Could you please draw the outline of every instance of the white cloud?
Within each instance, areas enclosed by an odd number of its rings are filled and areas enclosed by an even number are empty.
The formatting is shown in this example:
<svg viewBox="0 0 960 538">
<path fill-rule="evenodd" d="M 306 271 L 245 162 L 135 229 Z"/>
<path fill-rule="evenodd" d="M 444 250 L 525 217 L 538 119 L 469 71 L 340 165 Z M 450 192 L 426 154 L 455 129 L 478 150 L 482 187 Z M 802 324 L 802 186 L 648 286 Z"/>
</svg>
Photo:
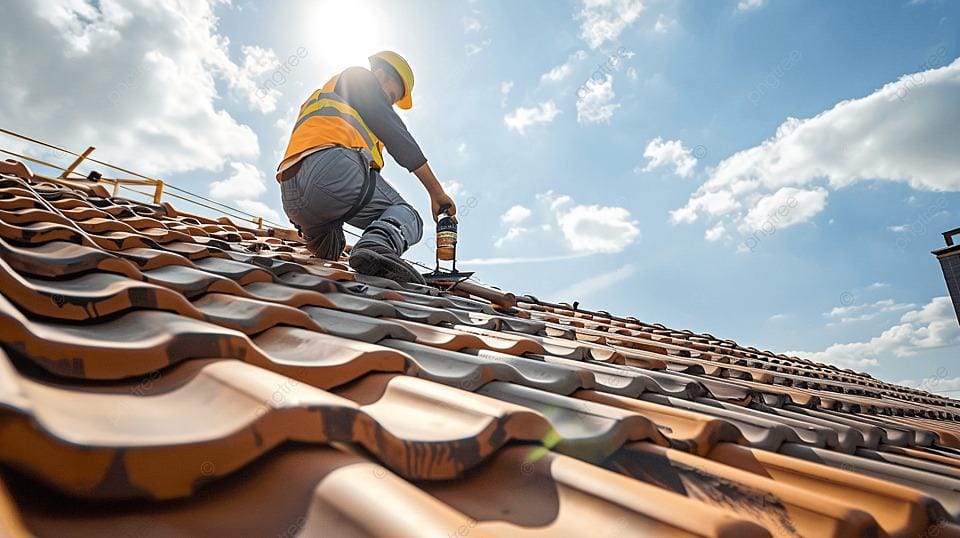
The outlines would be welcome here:
<svg viewBox="0 0 960 538">
<path fill-rule="evenodd" d="M 228 61 L 225 65 L 224 70 L 230 90 L 242 97 L 253 108 L 262 113 L 269 113 L 276 110 L 276 102 L 281 93 L 273 86 L 257 82 L 265 78 L 265 74 L 281 64 L 272 50 L 254 46 L 243 46 L 242 51 L 244 59 L 242 67 L 236 66 Z"/>
<path fill-rule="evenodd" d="M 827 190 L 819 187 L 812 190 L 804 190 L 791 187 L 784 187 L 774 193 L 758 199 L 743 219 L 742 230 L 753 231 L 763 230 L 768 233 L 804 222 L 821 211 L 826 204 Z"/>
<path fill-rule="evenodd" d="M 644 8 L 643 4 L 638 0 L 583 0 L 583 7 L 575 18 L 581 22 L 580 31 L 580 37 L 587 43 L 590 48 L 595 49 L 607 41 L 611 41 L 617 39 L 621 32 L 637 20 Z"/>
<path fill-rule="evenodd" d="M 529 218 L 532 212 L 529 208 L 521 205 L 514 205 L 505 212 L 501 217 L 501 222 L 508 224 L 515 225 L 520 223 Z"/>
<path fill-rule="evenodd" d="M 628 279 L 636 273 L 635 265 L 627 264 L 612 271 L 596 275 L 592 275 L 552 294 L 550 301 L 580 301 L 589 296 L 614 286 Z"/>
<path fill-rule="evenodd" d="M 788 316 L 786 314 L 780 313 L 779 313 L 771 315 L 768 319 L 768 321 L 776 322 L 785 320 Z"/>
<path fill-rule="evenodd" d="M 620 105 L 612 102 L 615 96 L 613 89 L 613 77 L 607 74 L 602 82 L 591 77 L 578 91 L 578 98 L 576 105 L 578 122 L 587 123 L 609 122 L 615 111 Z"/>
<path fill-rule="evenodd" d="M 905 232 L 908 228 L 908 226 L 904 225 L 895 225 L 893 226 L 889 226 L 887 229 L 892 232 L 896 233 L 900 233 Z"/>
<path fill-rule="evenodd" d="M 662 137 L 656 137 L 649 142 L 644 151 L 643 156 L 649 161 L 642 171 L 651 171 L 664 166 L 673 165 L 675 174 L 681 177 L 690 177 L 698 161 L 689 148 L 684 147 L 680 140 L 668 140 L 664 141 Z"/>
<path fill-rule="evenodd" d="M 761 8 L 765 6 L 768 0 L 740 0 L 737 5 L 735 9 L 739 12 L 745 12 Z"/>
<path fill-rule="evenodd" d="M 676 25 L 676 21 L 669 19 L 664 15 L 660 14 L 657 20 L 654 25 L 653 29 L 655 33 L 666 34 L 670 29 Z"/>
<path fill-rule="evenodd" d="M 212 6 L 206 2 L 185 3 L 126 0 L 96 3 L 63 0 L 37 3 L 17 2 L 4 6 L 4 16 L 0 18 L 0 49 L 11 53 L 0 55 L 0 72 L 18 74 L 0 84 L 0 125 L 61 144 L 95 144 L 97 157 L 155 176 L 198 169 L 219 170 L 228 159 L 254 159 L 260 154 L 256 134 L 222 109 L 222 98 L 216 90 L 220 82 L 232 95 L 256 110 L 270 110 L 273 105 L 268 92 L 266 99 L 256 99 L 253 76 L 270 63 L 270 52 L 256 47 L 244 47 L 242 66 L 229 59 L 229 41 L 220 34 Z"/>
<path fill-rule="evenodd" d="M 889 288 L 890 284 L 883 282 L 878 282 L 880 281 L 872 283 L 869 287 L 868 285 L 868 289 L 878 289 Z"/>
<path fill-rule="evenodd" d="M 227 203 L 255 216 L 261 216 L 278 224 L 285 222 L 276 211 L 257 199 L 261 195 L 266 192 L 265 176 L 257 167 L 249 163 L 231 162 L 229 167 L 234 171 L 227 179 L 211 182 L 208 195 L 215 200 Z"/>
<path fill-rule="evenodd" d="M 230 166 L 233 170 L 232 175 L 227 179 L 211 182 L 209 190 L 210 196 L 218 201 L 256 198 L 266 192 L 266 187 L 264 183 L 264 175 L 255 165 L 231 161 Z"/>
<path fill-rule="evenodd" d="M 556 256 L 526 257 L 507 257 L 479 258 L 469 259 L 458 262 L 461 266 L 492 265 L 508 265 L 555 262 L 560 261 L 565 261 L 587 257 L 594 255 L 596 253 L 576 253 Z"/>
<path fill-rule="evenodd" d="M 947 378 L 947 369 L 942 367 L 936 371 L 934 375 L 918 380 L 902 380 L 896 384 L 910 387 L 932 393 L 942 395 L 953 398 L 957 398 L 956 393 L 960 392 L 960 377 Z"/>
<path fill-rule="evenodd" d="M 788 355 L 795 355 L 815 361 L 833 364 L 841 367 L 858 368 L 877 365 L 881 359 L 890 358 L 894 359 L 914 356 L 922 351 L 960 345 L 960 329 L 949 297 L 944 296 L 934 298 L 920 309 L 907 312 L 901 316 L 899 323 L 890 327 L 877 336 L 863 342 L 834 344 L 820 352 L 788 352 Z"/>
<path fill-rule="evenodd" d="M 528 231 L 528 229 L 524 227 L 520 226 L 511 226 L 505 234 L 494 242 L 494 246 L 498 248 L 502 247 L 505 244 L 518 238 L 522 235 Z"/>
<path fill-rule="evenodd" d="M 504 116 L 504 122 L 508 128 L 514 130 L 523 135 L 527 127 L 538 124 L 543 124 L 552 122 L 561 111 L 556 106 L 552 99 L 531 108 L 523 107 L 519 107 Z"/>
<path fill-rule="evenodd" d="M 569 56 L 568 58 L 564 63 L 553 68 L 549 71 L 541 76 L 541 81 L 548 82 L 559 82 L 567 78 L 572 74 L 575 63 L 579 62 L 586 58 L 587 55 L 585 51 L 580 50 Z"/>
<path fill-rule="evenodd" d="M 595 205 L 576 205 L 569 196 L 563 195 L 557 196 L 551 191 L 538 195 L 539 200 L 547 202 L 554 213 L 557 224 L 571 250 L 578 252 L 590 252 L 613 253 L 620 252 L 633 243 L 640 233 L 637 222 L 631 219 L 630 211 L 622 207 L 611 207 Z"/>
<path fill-rule="evenodd" d="M 914 304 L 897 303 L 891 299 L 885 299 L 876 302 L 856 305 L 846 305 L 832 308 L 830 312 L 824 313 L 825 317 L 836 320 L 840 323 L 846 323 L 871 320 L 882 314 L 901 311 L 916 307 Z"/>
<path fill-rule="evenodd" d="M 637 69 L 631 66 L 627 68 L 626 73 L 627 77 L 631 80 L 634 81 L 638 80 L 638 74 Z"/>
<path fill-rule="evenodd" d="M 810 119 L 788 118 L 777 130 L 776 134 L 758 145 L 730 156 L 711 169 L 709 179 L 692 195 L 684 208 L 671 213 L 676 221 L 694 222 L 700 212 L 716 218 L 722 214 L 711 212 L 703 201 L 705 197 L 723 198 L 733 201 L 722 208 L 724 215 L 742 207 L 752 207 L 785 188 L 798 188 L 807 193 L 811 205 L 791 216 L 791 223 L 812 218 L 823 209 L 827 191 L 841 189 L 862 180 L 900 182 L 922 191 L 960 191 L 960 136 L 956 136 L 960 101 L 960 62 L 959 57 L 948 66 L 907 75 L 865 97 L 843 101 Z M 746 214 L 738 211 L 726 217 L 739 227 Z M 939 49 L 925 64 L 932 65 L 945 56 L 945 49 Z M 822 185 L 812 189 L 806 187 L 811 184 Z"/>
<path fill-rule="evenodd" d="M 282 218 L 278 212 L 271 208 L 261 201 L 246 199 L 241 199 L 234 202 L 241 209 L 248 213 L 265 219 L 281 225 L 285 223 L 286 219 Z"/>
<path fill-rule="evenodd" d="M 467 152 L 468 147 L 466 143 L 465 142 L 461 142 L 457 147 L 457 153 L 461 155 L 461 156 L 466 154 Z"/>
<path fill-rule="evenodd" d="M 525 235 L 529 244 L 535 238 L 538 244 L 550 238 L 560 239 L 574 255 L 621 252 L 641 235 L 637 222 L 631 218 L 630 212 L 624 207 L 577 204 L 569 195 L 560 195 L 549 191 L 535 195 L 540 210 L 536 212 L 522 205 L 513 206 L 502 215 L 501 222 L 508 227 L 507 232 L 495 242 L 495 246 L 500 247 Z M 529 221 L 536 216 L 534 223 Z"/>
<path fill-rule="evenodd" d="M 466 193 L 463 186 L 460 182 L 456 181 L 441 181 L 441 186 L 446 193 L 451 197 L 455 199 L 461 195 Z"/>
<path fill-rule="evenodd" d="M 676 224 L 681 222 L 690 223 L 696 221 L 698 217 L 698 213 L 702 212 L 717 216 L 721 216 L 729 213 L 739 208 L 740 204 L 729 192 L 723 191 L 717 192 L 710 192 L 696 198 L 691 199 L 685 207 L 670 212 L 672 222 Z"/>
<path fill-rule="evenodd" d="M 511 241 L 515 240 L 528 231 L 527 227 L 521 226 L 521 223 L 530 217 L 532 213 L 530 209 L 521 205 L 514 205 L 505 212 L 501 217 L 501 222 L 509 227 L 506 233 L 495 242 L 494 246 L 498 248 Z"/>
<path fill-rule="evenodd" d="M 726 230 L 725 226 L 723 222 L 718 222 L 712 227 L 708 229 L 705 233 L 705 239 L 708 241 L 713 242 L 717 241 L 722 238 L 726 235 Z"/>
</svg>

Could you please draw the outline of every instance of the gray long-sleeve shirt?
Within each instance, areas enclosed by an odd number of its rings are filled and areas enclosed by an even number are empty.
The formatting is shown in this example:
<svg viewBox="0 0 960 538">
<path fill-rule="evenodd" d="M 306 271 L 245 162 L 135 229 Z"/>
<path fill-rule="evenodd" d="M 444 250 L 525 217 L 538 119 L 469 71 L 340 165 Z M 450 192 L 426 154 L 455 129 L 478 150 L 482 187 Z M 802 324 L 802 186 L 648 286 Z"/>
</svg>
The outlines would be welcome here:
<svg viewBox="0 0 960 538">
<path fill-rule="evenodd" d="M 350 67 L 342 73 L 334 89 L 334 93 L 338 94 L 353 108 L 358 112 L 372 132 L 379 138 L 397 163 L 411 172 L 421 167 L 427 160 L 420 148 L 393 107 L 374 74 L 363 67 Z"/>
</svg>

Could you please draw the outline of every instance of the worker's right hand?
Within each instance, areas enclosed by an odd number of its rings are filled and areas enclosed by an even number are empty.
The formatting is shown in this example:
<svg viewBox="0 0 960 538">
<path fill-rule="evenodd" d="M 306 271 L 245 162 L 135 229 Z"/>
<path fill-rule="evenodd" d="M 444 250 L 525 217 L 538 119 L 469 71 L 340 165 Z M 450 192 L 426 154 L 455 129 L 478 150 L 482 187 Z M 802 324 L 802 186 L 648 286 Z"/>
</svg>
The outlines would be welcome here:
<svg viewBox="0 0 960 538">
<path fill-rule="evenodd" d="M 454 222 L 458 222 L 456 216 L 457 208 L 453 199 L 444 192 L 431 196 L 431 202 L 433 219 L 436 221 L 439 214 L 441 214 L 441 206 L 450 206 L 446 208 L 446 214 L 452 218 L 453 218 Z"/>
</svg>

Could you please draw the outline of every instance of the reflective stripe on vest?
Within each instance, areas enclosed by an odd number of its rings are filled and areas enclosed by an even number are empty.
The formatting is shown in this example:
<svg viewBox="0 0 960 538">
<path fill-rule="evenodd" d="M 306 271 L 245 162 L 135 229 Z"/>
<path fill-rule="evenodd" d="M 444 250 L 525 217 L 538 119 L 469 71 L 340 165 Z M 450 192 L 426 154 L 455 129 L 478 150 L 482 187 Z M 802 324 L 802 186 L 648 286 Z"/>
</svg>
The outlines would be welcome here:
<svg viewBox="0 0 960 538">
<path fill-rule="evenodd" d="M 335 75 L 321 89 L 316 91 L 302 105 L 283 159 L 284 161 L 292 156 L 313 148 L 332 144 L 346 147 L 367 150 L 372 168 L 380 169 L 383 165 L 382 144 L 365 123 L 358 112 L 333 91 L 340 75 Z"/>
</svg>

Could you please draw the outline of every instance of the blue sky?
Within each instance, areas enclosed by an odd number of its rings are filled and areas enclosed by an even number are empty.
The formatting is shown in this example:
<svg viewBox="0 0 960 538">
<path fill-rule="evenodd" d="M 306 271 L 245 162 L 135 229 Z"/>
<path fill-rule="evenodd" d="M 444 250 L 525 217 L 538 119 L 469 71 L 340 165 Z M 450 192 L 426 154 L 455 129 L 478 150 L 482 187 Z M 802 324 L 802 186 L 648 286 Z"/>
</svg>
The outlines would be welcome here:
<svg viewBox="0 0 960 538">
<path fill-rule="evenodd" d="M 931 250 L 941 245 L 940 232 L 960 225 L 960 4 L 936 1 L 862 2 L 609 0 L 532 2 L 368 1 L 173 3 L 131 0 L 90 3 L 64 0 L 38 4 L 14 2 L 2 26 L 4 72 L 20 72 L 20 80 L 1 89 L 0 124 L 78 150 L 94 144 L 98 157 L 161 176 L 175 184 L 283 222 L 277 187 L 270 181 L 299 102 L 330 76 L 381 48 L 405 54 L 416 72 L 415 107 L 402 115 L 436 171 L 461 205 L 460 260 L 487 284 L 697 331 L 870 372 L 879 377 L 942 391 L 960 391 L 960 326 L 947 302 L 943 279 Z M 416 179 L 390 161 L 383 174 L 421 211 L 430 207 Z M 433 254 L 424 242 L 410 250 L 411 258 L 430 263 Z"/>
</svg>

